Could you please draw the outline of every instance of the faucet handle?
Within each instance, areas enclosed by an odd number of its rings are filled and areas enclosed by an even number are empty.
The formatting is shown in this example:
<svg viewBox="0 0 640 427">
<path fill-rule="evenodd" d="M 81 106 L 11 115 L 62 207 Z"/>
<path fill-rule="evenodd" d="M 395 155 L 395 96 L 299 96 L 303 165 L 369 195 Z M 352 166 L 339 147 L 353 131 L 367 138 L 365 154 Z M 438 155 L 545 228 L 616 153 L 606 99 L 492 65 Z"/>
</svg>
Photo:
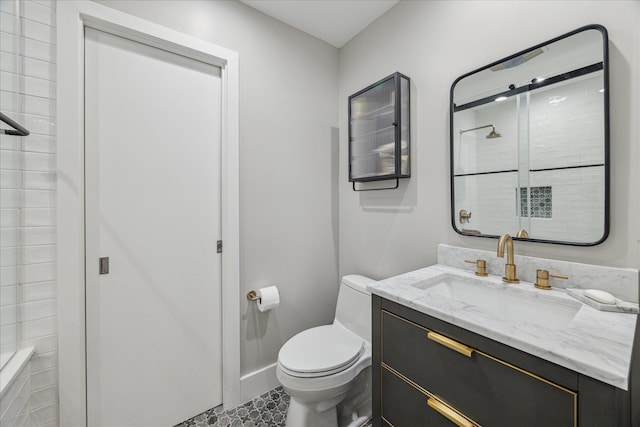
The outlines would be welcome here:
<svg viewBox="0 0 640 427">
<path fill-rule="evenodd" d="M 477 259 L 479 260 L 465 260 L 466 263 L 469 263 L 476 264 L 476 270 L 475 275 L 480 276 L 487 276 L 488 274 L 486 268 L 486 261 L 481 259 Z"/>
<path fill-rule="evenodd" d="M 549 279 L 550 277 L 568 280 L 569 276 L 562 275 L 550 274 L 548 270 L 540 269 L 536 269 L 536 278 L 535 287 L 540 289 L 549 290 L 552 288 L 549 284 Z"/>
</svg>

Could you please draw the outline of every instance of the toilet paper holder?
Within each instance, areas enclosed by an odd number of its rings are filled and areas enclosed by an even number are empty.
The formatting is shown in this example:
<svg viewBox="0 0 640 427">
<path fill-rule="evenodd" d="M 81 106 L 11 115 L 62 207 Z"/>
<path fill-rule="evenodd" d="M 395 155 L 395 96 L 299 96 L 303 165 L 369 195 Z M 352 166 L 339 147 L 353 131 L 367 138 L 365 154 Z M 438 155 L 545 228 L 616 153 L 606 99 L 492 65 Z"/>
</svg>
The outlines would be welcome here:
<svg viewBox="0 0 640 427">
<path fill-rule="evenodd" d="M 250 301 L 259 301 L 260 299 L 260 297 L 258 297 L 256 291 L 252 290 L 247 293 L 247 299 Z"/>
</svg>

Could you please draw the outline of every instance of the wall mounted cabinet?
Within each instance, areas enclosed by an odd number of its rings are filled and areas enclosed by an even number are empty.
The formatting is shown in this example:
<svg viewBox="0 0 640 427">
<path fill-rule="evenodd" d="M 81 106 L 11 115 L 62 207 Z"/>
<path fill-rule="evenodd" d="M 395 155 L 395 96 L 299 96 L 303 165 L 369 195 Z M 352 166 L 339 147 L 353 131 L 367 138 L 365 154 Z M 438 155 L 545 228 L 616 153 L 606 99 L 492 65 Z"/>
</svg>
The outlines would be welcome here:
<svg viewBox="0 0 640 427">
<path fill-rule="evenodd" d="M 410 79 L 399 73 L 395 73 L 349 97 L 349 180 L 355 186 L 356 182 L 387 180 L 396 180 L 396 188 L 399 178 L 410 178 Z"/>
</svg>

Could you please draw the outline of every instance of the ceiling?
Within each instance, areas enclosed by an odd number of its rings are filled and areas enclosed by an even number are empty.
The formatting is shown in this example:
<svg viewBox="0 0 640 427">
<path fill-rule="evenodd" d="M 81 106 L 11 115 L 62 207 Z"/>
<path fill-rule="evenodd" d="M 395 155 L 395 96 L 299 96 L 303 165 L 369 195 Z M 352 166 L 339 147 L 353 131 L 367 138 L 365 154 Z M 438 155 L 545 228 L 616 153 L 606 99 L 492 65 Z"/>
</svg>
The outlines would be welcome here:
<svg viewBox="0 0 640 427">
<path fill-rule="evenodd" d="M 266 14 L 282 22 L 322 40 L 338 48 L 345 44 L 401 0 L 240 0 L 241 2 Z"/>
</svg>

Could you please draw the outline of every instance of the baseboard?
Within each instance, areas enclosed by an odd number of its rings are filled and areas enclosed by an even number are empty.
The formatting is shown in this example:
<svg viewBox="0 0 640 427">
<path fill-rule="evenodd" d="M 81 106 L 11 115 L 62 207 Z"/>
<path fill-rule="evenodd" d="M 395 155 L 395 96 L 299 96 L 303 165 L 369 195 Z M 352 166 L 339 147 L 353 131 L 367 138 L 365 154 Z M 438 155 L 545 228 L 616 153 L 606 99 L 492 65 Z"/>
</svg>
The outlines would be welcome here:
<svg viewBox="0 0 640 427">
<path fill-rule="evenodd" d="M 240 401 L 244 403 L 249 401 L 260 395 L 281 385 L 276 378 L 276 362 L 263 368 L 248 374 L 241 377 L 240 382 Z"/>
</svg>

